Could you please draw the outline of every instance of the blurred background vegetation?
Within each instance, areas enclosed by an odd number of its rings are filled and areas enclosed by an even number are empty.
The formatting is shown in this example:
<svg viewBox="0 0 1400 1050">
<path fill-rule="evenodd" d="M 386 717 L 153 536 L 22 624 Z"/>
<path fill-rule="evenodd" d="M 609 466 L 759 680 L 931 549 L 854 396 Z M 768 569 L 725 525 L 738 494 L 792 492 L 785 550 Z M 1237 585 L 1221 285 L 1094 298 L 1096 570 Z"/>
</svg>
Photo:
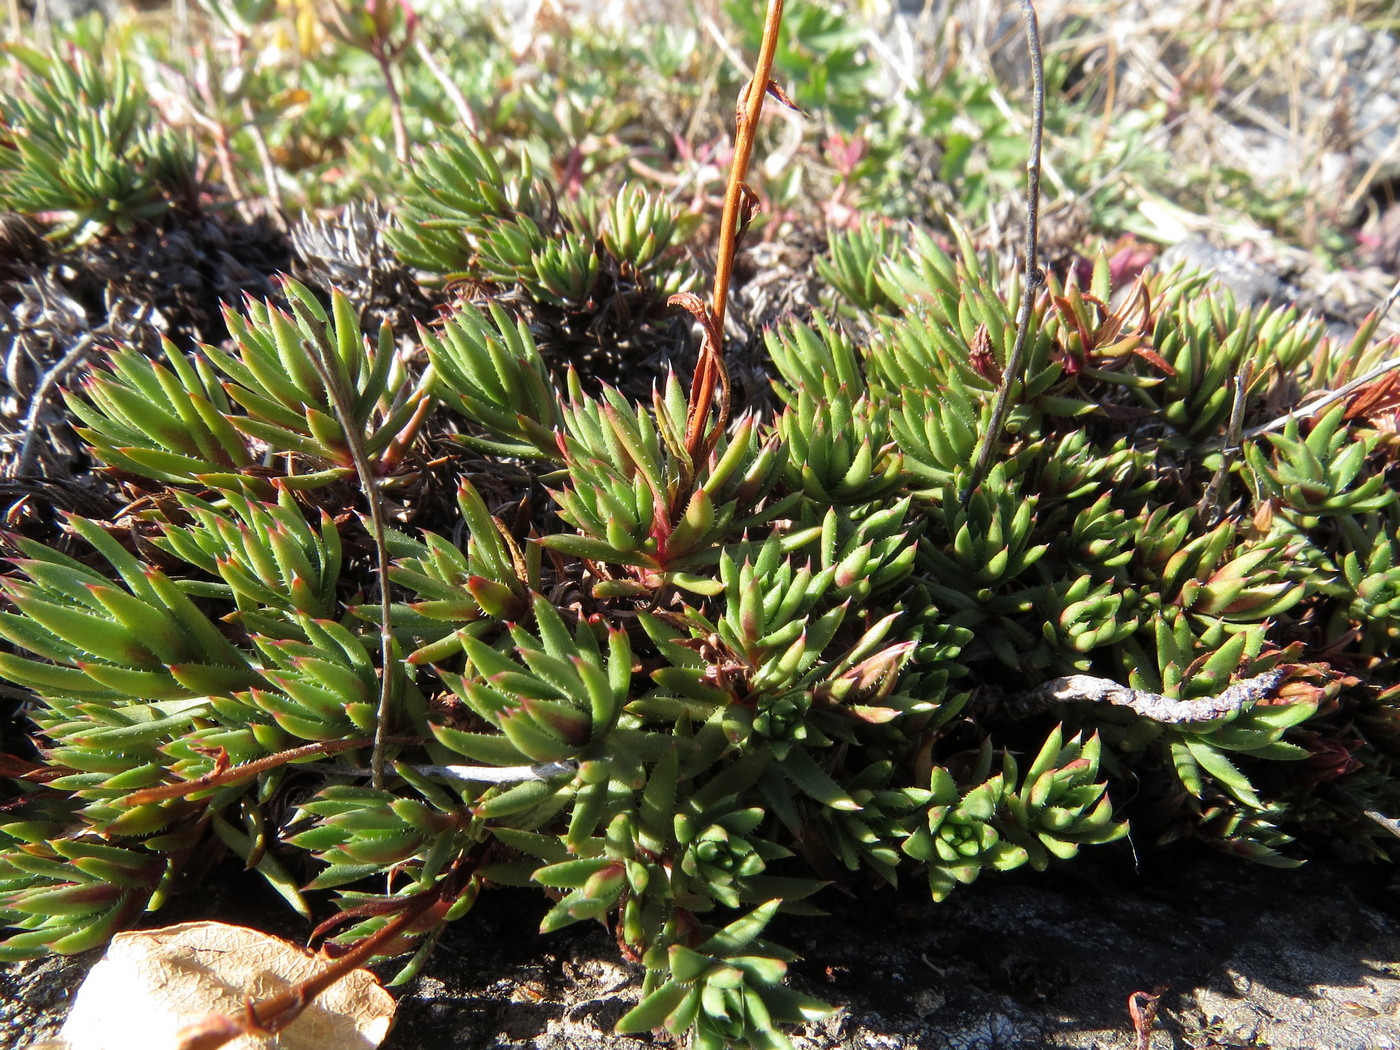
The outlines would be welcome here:
<svg viewBox="0 0 1400 1050">
<path fill-rule="evenodd" d="M 106 182 L 48 194 L 2 177 L 18 165 L 13 146 L 0 145 L 0 208 L 74 212 L 79 227 L 148 219 L 163 205 L 191 204 L 196 179 L 207 198 L 296 214 L 369 198 L 392 200 L 405 189 L 404 143 L 427 144 L 445 127 L 464 127 L 525 156 L 567 196 L 638 177 L 698 215 L 720 193 L 729 143 L 726 121 L 760 34 L 761 8 L 741 0 L 476 3 L 472 0 L 367 3 L 357 0 L 182 0 L 174 5 L 107 2 L 77 17 L 51 0 L 33 12 L 10 0 L 3 121 L 23 121 L 16 100 L 50 76 L 34 53 L 61 44 L 83 84 L 76 109 L 109 110 L 112 169 Z M 1158 4 L 1048 0 L 1042 3 L 1050 92 L 1045 168 L 1048 211 L 1062 240 L 1095 232 L 1168 244 L 1199 231 L 1236 241 L 1280 239 L 1333 265 L 1370 263 L 1400 163 L 1395 136 L 1395 4 L 1349 0 L 1177 0 Z M 769 231 L 792 225 L 844 228 L 864 211 L 937 223 L 949 215 L 972 227 L 1010 223 L 1019 211 L 1027 125 L 1025 48 L 1014 2 L 965 3 L 812 0 L 791 6 L 776 72 L 809 116 L 769 111 L 756 181 Z M 94 130 L 60 104 L 50 130 L 55 156 Z"/>
</svg>

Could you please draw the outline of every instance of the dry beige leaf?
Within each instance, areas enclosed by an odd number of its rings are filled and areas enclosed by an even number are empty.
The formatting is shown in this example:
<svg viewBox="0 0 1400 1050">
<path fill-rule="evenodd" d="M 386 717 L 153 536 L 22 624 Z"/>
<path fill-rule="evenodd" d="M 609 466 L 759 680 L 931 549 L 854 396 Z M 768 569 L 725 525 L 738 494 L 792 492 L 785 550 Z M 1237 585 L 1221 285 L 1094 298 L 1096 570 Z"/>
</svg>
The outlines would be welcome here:
<svg viewBox="0 0 1400 1050">
<path fill-rule="evenodd" d="M 289 942 L 243 927 L 212 922 L 195 922 L 160 929 L 118 934 L 82 985 L 60 1035 L 68 1050 L 174 1050 L 178 1032 L 214 1014 L 242 1017 L 248 1000 L 268 1000 L 324 970 L 326 961 Z M 394 1000 L 368 971 L 355 969 L 316 998 L 297 1019 L 276 1036 L 243 1035 L 226 1044 L 228 1050 L 374 1050 L 389 1032 L 395 1008 Z"/>
</svg>

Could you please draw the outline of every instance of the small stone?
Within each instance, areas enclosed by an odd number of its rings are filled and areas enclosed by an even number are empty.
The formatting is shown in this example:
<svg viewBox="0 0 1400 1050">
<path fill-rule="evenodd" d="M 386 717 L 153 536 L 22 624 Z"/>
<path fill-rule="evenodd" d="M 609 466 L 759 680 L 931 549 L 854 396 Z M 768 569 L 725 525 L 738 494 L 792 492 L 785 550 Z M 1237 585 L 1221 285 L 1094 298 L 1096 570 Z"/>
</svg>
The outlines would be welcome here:
<svg viewBox="0 0 1400 1050">
<path fill-rule="evenodd" d="M 940 1009 L 946 1003 L 946 995 L 937 991 L 926 989 L 916 994 L 914 1002 L 916 1012 L 922 1016 L 926 1016 Z"/>
<path fill-rule="evenodd" d="M 1225 975 L 1235 993 L 1242 997 L 1246 996 L 1252 988 L 1252 983 L 1249 977 L 1233 968 L 1226 968 Z"/>
</svg>

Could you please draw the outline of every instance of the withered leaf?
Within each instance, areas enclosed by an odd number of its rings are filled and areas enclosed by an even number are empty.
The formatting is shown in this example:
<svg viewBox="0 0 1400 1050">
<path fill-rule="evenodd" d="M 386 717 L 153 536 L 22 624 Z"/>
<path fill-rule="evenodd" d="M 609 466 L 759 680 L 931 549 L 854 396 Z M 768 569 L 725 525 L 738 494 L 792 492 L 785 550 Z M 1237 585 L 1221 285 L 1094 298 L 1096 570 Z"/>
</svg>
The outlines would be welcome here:
<svg viewBox="0 0 1400 1050">
<path fill-rule="evenodd" d="M 249 928 L 214 922 L 192 922 L 159 929 L 118 934 L 85 980 L 60 1034 L 65 1050 L 175 1050 L 178 1034 L 221 1014 L 235 1021 L 244 1017 L 248 1001 L 269 999 L 321 972 L 328 963 L 296 945 Z M 361 969 L 348 974 L 309 1004 L 301 1015 L 276 1036 L 241 1035 L 225 1044 L 231 1050 L 259 1050 L 275 1046 L 282 1050 L 374 1050 L 389 1032 L 396 1004 L 371 973 Z"/>
</svg>

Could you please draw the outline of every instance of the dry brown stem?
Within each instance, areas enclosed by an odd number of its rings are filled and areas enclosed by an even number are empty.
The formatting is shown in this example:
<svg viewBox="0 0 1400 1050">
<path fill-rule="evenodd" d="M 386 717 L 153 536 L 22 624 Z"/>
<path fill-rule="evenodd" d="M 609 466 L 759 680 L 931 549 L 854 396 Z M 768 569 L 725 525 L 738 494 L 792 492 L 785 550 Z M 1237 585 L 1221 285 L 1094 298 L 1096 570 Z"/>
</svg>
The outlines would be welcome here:
<svg viewBox="0 0 1400 1050">
<path fill-rule="evenodd" d="M 770 78 L 783 14 L 784 0 L 769 0 L 760 50 L 753 76 L 742 92 L 736 112 L 735 148 L 726 190 L 712 302 L 690 392 L 685 445 L 693 469 L 701 464 L 727 421 L 727 395 L 713 427 L 708 426 L 717 388 L 727 388 L 728 381 L 723 358 L 723 326 L 742 216 L 753 195 L 745 183 L 764 97 L 776 87 Z M 786 98 L 777 90 L 778 98 Z"/>
</svg>

